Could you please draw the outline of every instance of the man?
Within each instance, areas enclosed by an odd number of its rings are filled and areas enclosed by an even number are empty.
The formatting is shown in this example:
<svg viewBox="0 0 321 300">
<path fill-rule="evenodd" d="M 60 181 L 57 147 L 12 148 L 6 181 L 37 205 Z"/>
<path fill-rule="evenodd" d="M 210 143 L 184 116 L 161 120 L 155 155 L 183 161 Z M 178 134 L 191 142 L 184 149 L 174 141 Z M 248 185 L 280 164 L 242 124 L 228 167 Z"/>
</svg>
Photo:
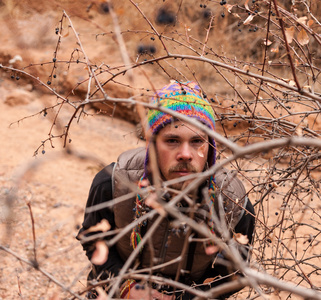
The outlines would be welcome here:
<svg viewBox="0 0 321 300">
<path fill-rule="evenodd" d="M 179 116 L 183 115 L 199 121 L 214 131 L 214 112 L 207 100 L 203 98 L 196 83 L 190 82 L 186 83 L 172 82 L 157 93 L 151 101 L 166 110 L 150 109 L 148 113 L 148 122 L 149 128 L 147 150 L 137 149 L 125 152 L 118 159 L 117 163 L 113 163 L 97 174 L 91 187 L 87 203 L 87 208 L 116 199 L 120 200 L 107 207 L 86 213 L 78 238 L 88 237 L 82 243 L 87 256 L 91 261 L 95 246 L 95 239 L 88 243 L 89 229 L 105 219 L 110 223 L 111 229 L 122 234 L 110 248 L 107 261 L 101 265 L 94 265 L 88 280 L 102 280 L 117 276 L 133 252 L 137 248 L 137 258 L 130 264 L 132 274 L 138 274 L 135 270 L 146 270 L 145 274 L 151 274 L 205 290 L 233 279 L 237 271 L 225 264 L 220 264 L 219 261 L 225 260 L 225 255 L 221 248 L 214 244 L 210 237 L 214 235 L 224 238 L 241 234 L 249 242 L 244 246 L 240 246 L 240 253 L 246 259 L 248 246 L 251 242 L 254 226 L 254 210 L 246 195 L 244 187 L 234 173 L 226 170 L 219 170 L 216 174 L 204 179 L 200 185 L 193 187 L 194 175 L 203 172 L 215 164 L 216 154 L 216 143 L 196 125 L 180 120 Z M 135 280 L 126 276 L 119 290 L 119 297 L 130 299 L 176 299 L 193 299 L 193 294 L 183 292 L 168 281 L 163 284 L 157 284 L 147 276 L 145 280 Z M 132 193 L 132 183 L 139 187 L 139 193 L 129 199 L 125 200 L 119 197 Z M 190 219 L 210 230 L 205 236 L 190 223 Z M 165 109 L 173 111 L 174 117 Z"/>
</svg>

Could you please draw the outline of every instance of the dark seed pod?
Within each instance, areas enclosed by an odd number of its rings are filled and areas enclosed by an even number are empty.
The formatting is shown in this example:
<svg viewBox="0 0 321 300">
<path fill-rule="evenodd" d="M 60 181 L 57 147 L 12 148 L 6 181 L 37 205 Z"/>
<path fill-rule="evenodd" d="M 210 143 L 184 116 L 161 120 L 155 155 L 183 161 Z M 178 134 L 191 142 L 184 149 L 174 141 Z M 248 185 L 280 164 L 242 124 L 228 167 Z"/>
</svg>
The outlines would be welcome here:
<svg viewBox="0 0 321 300">
<path fill-rule="evenodd" d="M 153 45 L 146 45 L 142 44 L 137 47 L 137 53 L 140 54 L 148 54 L 146 53 L 155 54 L 156 52 L 156 47 Z"/>
<path fill-rule="evenodd" d="M 203 11 L 203 18 L 207 20 L 208 18 L 209 20 L 212 15 L 212 11 L 209 9 L 207 9 Z"/>
<path fill-rule="evenodd" d="M 153 54 L 156 52 L 156 47 L 152 45 L 153 46 L 149 46 L 149 51 L 152 55 Z"/>
<path fill-rule="evenodd" d="M 146 53 L 147 51 L 146 52 L 146 47 L 143 45 L 139 45 L 137 49 L 137 53 L 140 54 Z"/>
<path fill-rule="evenodd" d="M 174 13 L 164 8 L 163 8 L 159 10 L 156 19 L 156 23 L 160 25 L 174 25 L 176 22 L 176 17 Z"/>
<path fill-rule="evenodd" d="M 110 9 L 109 4 L 105 2 L 103 2 L 102 4 L 101 2 L 100 8 L 101 12 L 106 13 L 106 14 L 109 13 Z"/>
</svg>

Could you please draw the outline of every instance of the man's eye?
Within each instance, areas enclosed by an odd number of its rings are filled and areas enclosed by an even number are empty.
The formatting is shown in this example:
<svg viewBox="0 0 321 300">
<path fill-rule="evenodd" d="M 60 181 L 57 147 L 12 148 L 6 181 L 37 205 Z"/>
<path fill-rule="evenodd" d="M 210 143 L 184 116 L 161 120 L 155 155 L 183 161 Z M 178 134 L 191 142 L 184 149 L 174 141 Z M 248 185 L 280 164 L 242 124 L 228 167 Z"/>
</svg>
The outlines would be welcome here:
<svg viewBox="0 0 321 300">
<path fill-rule="evenodd" d="M 177 143 L 179 142 L 175 139 L 167 139 L 166 142 L 170 144 Z"/>
<path fill-rule="evenodd" d="M 197 145 L 198 143 L 200 145 L 204 143 L 204 140 L 202 139 L 195 139 L 197 140 L 193 140 L 192 143 L 193 144 Z"/>
</svg>

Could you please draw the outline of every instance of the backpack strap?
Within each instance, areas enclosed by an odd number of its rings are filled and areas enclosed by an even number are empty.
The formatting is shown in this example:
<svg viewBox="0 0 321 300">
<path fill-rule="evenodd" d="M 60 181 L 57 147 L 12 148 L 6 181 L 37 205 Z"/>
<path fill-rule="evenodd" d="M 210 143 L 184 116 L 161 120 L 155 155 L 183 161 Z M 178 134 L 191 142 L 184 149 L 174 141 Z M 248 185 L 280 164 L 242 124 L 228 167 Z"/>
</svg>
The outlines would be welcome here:
<svg viewBox="0 0 321 300">
<path fill-rule="evenodd" d="M 215 177 L 217 188 L 217 198 L 216 209 L 219 215 L 220 210 L 224 209 L 226 220 L 229 228 L 233 230 L 243 216 L 244 212 L 248 199 L 243 183 L 237 178 L 237 172 L 225 169 L 221 169 L 216 173 Z"/>
<path fill-rule="evenodd" d="M 112 188 L 113 198 L 116 198 L 120 196 L 125 195 L 131 192 L 130 187 L 128 183 L 136 183 L 142 176 L 144 172 L 145 152 L 146 151 L 144 147 L 139 147 L 141 148 L 132 149 L 124 152 L 118 157 L 117 161 L 114 166 L 112 174 Z"/>
</svg>

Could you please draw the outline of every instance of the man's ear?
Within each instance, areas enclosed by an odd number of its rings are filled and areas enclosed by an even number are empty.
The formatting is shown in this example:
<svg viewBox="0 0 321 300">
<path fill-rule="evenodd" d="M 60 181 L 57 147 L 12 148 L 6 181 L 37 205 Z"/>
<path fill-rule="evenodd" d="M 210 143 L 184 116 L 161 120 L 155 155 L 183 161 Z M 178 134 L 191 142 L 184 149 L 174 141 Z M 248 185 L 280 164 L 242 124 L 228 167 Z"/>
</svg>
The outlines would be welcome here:
<svg viewBox="0 0 321 300">
<path fill-rule="evenodd" d="M 150 169 L 150 173 L 152 176 L 152 180 L 153 184 L 157 187 L 161 187 L 161 181 L 163 177 L 160 171 L 160 169 L 158 163 L 158 157 L 156 145 L 156 139 L 153 139 L 153 141 L 150 141 L 149 146 L 148 152 L 149 157 L 148 162 L 148 168 Z"/>
</svg>

